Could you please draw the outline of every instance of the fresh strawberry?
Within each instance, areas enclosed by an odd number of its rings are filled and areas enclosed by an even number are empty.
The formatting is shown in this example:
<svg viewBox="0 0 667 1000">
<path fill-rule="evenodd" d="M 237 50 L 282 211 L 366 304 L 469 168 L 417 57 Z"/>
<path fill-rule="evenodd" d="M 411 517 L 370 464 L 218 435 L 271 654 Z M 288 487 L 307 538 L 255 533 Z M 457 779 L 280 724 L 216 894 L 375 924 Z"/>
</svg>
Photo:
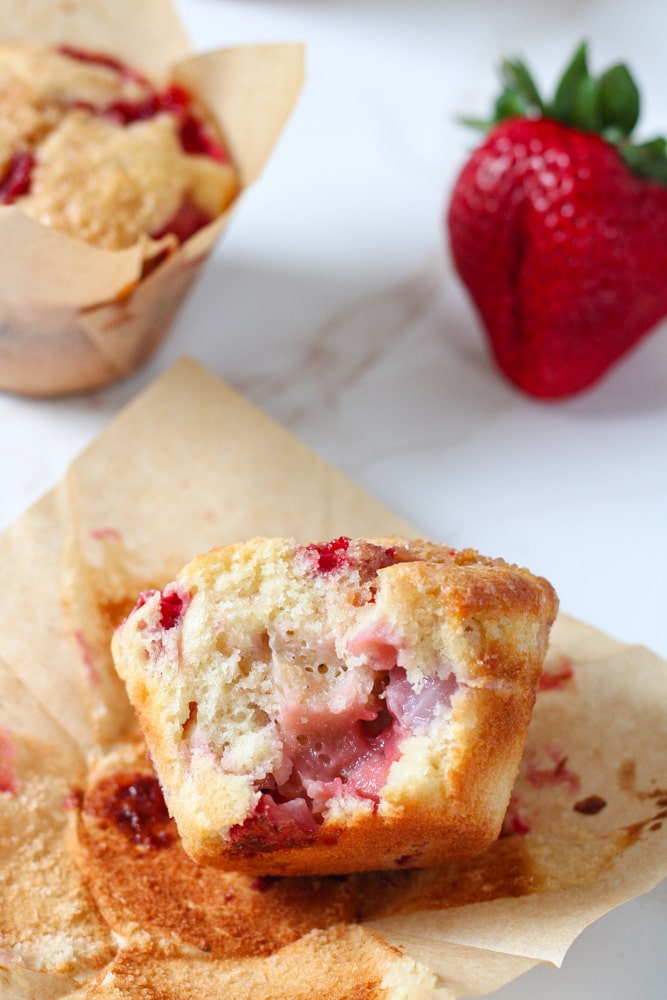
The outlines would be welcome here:
<svg viewBox="0 0 667 1000">
<path fill-rule="evenodd" d="M 630 137 L 639 116 L 639 93 L 625 65 L 614 66 L 595 80 L 588 71 L 586 45 L 581 45 L 564 75 L 550 104 L 544 103 L 524 63 L 517 61 L 502 63 L 503 90 L 486 141 L 473 153 L 456 182 L 447 217 L 453 260 L 480 314 L 498 365 L 522 390 L 535 397 L 558 398 L 579 392 L 595 382 L 667 314 L 667 145 L 663 138 L 633 146 Z"/>
</svg>

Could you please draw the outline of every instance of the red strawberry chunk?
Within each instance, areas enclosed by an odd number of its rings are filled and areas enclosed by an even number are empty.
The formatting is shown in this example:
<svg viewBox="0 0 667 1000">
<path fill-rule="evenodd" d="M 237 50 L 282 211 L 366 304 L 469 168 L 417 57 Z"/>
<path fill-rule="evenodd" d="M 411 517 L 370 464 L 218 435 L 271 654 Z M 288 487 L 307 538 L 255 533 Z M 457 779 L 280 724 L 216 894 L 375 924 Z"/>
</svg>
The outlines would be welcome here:
<svg viewBox="0 0 667 1000">
<path fill-rule="evenodd" d="M 120 60 L 108 54 L 79 48 L 71 45 L 62 44 L 58 46 L 58 51 L 63 55 L 81 62 L 100 66 L 115 72 L 126 79 L 144 84 L 148 81 L 139 71 Z"/>
<path fill-rule="evenodd" d="M 182 596 L 177 591 L 165 592 L 161 595 L 160 602 L 160 621 L 161 625 L 165 630 L 169 630 L 176 626 L 182 617 L 184 606 L 184 601 Z"/>
<path fill-rule="evenodd" d="M 152 234 L 154 239 L 158 239 L 168 234 L 173 234 L 182 243 L 200 229 L 212 221 L 211 216 L 206 212 L 186 199 L 184 199 L 175 213 L 160 229 Z"/>
<path fill-rule="evenodd" d="M 11 204 L 19 197 L 27 193 L 30 189 L 32 172 L 35 161 L 34 157 L 28 152 L 20 152 L 13 154 L 0 181 L 0 204 Z"/>
<path fill-rule="evenodd" d="M 345 536 L 341 536 L 336 539 L 323 544 L 313 544 L 306 546 L 306 551 L 313 553 L 316 557 L 316 563 L 317 569 L 321 574 L 326 574 L 349 564 L 349 560 L 346 554 L 350 543 L 350 538 Z"/>
<path fill-rule="evenodd" d="M 135 122 L 153 118 L 160 110 L 156 95 L 152 95 L 141 101 L 118 100 L 106 105 L 102 111 L 103 115 L 121 126 L 126 126 Z"/>
<path fill-rule="evenodd" d="M 204 124 L 192 114 L 188 114 L 184 119 L 180 127 L 179 136 L 182 148 L 186 153 L 194 155 L 203 155 L 222 163 L 227 162 L 228 158 L 226 151 L 213 137 Z"/>
<path fill-rule="evenodd" d="M 230 835 L 232 844 L 242 851 L 254 850 L 263 851 L 301 845 L 314 837 L 318 829 L 318 825 L 304 799 L 296 799 L 289 801 L 277 801 L 269 792 L 263 792 L 252 815 L 242 823 L 232 828 Z"/>
<path fill-rule="evenodd" d="M 259 801 L 249 818 L 231 830 L 232 841 L 242 850 L 270 850 L 304 843 L 315 835 L 330 801 L 347 795 L 377 803 L 391 765 L 401 754 L 401 742 L 406 736 L 425 731 L 442 707 L 447 707 L 457 686 L 455 678 L 427 677 L 419 693 L 410 685 L 402 668 L 395 667 L 385 676 L 381 692 L 376 689 L 366 702 L 353 705 L 345 712 L 335 714 L 325 707 L 317 711 L 295 704 L 282 706 L 280 723 L 288 777 L 279 782 L 270 774 L 263 782 Z"/>
<path fill-rule="evenodd" d="M 174 83 L 160 90 L 153 89 L 143 74 L 112 56 L 64 45 L 58 48 L 62 54 L 79 61 L 104 67 L 118 73 L 123 78 L 137 82 L 149 88 L 146 96 L 137 100 L 118 99 L 99 109 L 84 100 L 73 101 L 73 106 L 101 114 L 122 126 L 150 119 L 161 113 L 168 113 L 178 120 L 179 141 L 184 152 L 193 155 L 203 155 L 222 163 L 228 162 L 229 157 L 226 150 L 215 138 L 210 128 L 191 110 L 192 96 L 187 89 L 180 84 Z"/>
</svg>

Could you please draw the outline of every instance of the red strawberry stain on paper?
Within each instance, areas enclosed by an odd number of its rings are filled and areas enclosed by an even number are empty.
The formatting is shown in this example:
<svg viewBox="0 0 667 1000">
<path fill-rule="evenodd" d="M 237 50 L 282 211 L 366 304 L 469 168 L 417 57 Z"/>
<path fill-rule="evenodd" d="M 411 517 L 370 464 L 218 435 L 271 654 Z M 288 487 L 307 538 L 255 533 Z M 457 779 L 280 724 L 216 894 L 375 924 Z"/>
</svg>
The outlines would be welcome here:
<svg viewBox="0 0 667 1000">
<path fill-rule="evenodd" d="M 122 537 L 119 530 L 110 526 L 102 526 L 90 530 L 89 534 L 92 539 L 100 541 L 121 541 Z"/>
<path fill-rule="evenodd" d="M 8 727 L 4 726 L 0 728 L 0 793 L 15 795 L 18 794 L 19 786 L 15 771 L 14 762 L 18 753 L 17 747 L 12 738 L 11 730 Z"/>
<path fill-rule="evenodd" d="M 563 655 L 554 667 L 545 668 L 542 673 L 539 681 L 538 690 L 541 692 L 546 691 L 559 690 L 569 685 L 574 678 L 573 662 L 570 657 Z"/>
<path fill-rule="evenodd" d="M 525 836 L 530 832 L 530 825 L 521 812 L 521 802 L 518 795 L 512 794 L 501 830 L 500 837 L 505 837 L 514 835 Z"/>
<path fill-rule="evenodd" d="M 76 643 L 86 679 L 93 685 L 99 683 L 99 675 L 93 664 L 93 658 L 87 641 L 81 629 L 78 628 L 73 631 L 73 636 Z"/>
<path fill-rule="evenodd" d="M 525 777 L 532 786 L 538 789 L 563 785 L 567 786 L 572 793 L 578 794 L 582 785 L 579 776 L 568 767 L 566 754 L 558 748 L 551 746 L 545 746 L 539 759 L 535 752 L 528 753 L 526 760 Z"/>
</svg>

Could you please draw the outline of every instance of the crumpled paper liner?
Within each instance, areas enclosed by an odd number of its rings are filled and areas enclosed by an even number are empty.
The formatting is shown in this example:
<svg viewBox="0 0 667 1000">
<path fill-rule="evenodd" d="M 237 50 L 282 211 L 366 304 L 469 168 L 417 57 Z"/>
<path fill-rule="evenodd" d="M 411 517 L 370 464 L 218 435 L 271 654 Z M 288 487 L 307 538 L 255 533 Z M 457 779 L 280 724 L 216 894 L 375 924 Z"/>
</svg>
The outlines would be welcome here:
<svg viewBox="0 0 667 1000">
<path fill-rule="evenodd" d="M 231 207 L 162 260 L 157 256 L 174 242 L 170 237 L 157 241 L 145 237 L 132 247 L 117 251 L 104 250 L 44 226 L 24 214 L 18 206 L 0 206 L 0 242 L 3 248 L 3 267 L 0 276 L 0 389 L 33 395 L 51 395 L 94 388 L 127 375 L 144 362 L 159 345 L 212 247 L 223 231 L 238 200 L 238 195 Z M 193 55 L 170 0 L 72 0 L 58 5 L 46 0 L 0 0 L 3 40 L 62 42 L 112 54 L 141 69 L 154 81 L 177 80 L 201 97 L 217 121 L 238 174 L 241 194 L 258 178 L 294 106 L 303 80 L 303 49 L 297 44 L 247 46 Z"/>
<path fill-rule="evenodd" d="M 98 888 L 94 880 L 69 887 L 67 898 L 86 898 L 87 945 L 75 974 L 52 959 L 47 972 L 34 973 L 37 945 L 28 911 L 8 919 L 8 903 L 19 892 L 29 912 L 54 867 L 71 865 L 67 836 L 74 836 L 75 807 L 46 838 L 44 858 L 35 856 L 17 891 L 0 878 L 0 939 L 12 952 L 0 953 L 0 972 L 16 996 L 130 998 L 140 986 L 176 1000 L 186 1000 L 195 977 L 202 997 L 217 996 L 223 983 L 228 997 L 278 996 L 291 966 L 301 970 L 291 996 L 303 996 L 343 947 L 359 954 L 359 980 L 371 996 L 452 998 L 494 990 L 540 961 L 559 964 L 572 941 L 588 924 L 618 904 L 654 887 L 667 872 L 667 779 L 663 737 L 667 727 L 667 675 L 665 663 L 642 648 L 626 646 L 563 615 L 558 620 L 504 834 L 486 853 L 468 863 L 420 872 L 364 873 L 338 881 L 330 891 L 343 893 L 356 922 L 312 931 L 266 958 L 165 952 L 150 932 L 138 952 L 136 933 L 108 965 L 105 923 L 96 923 Z M 0 537 L 0 558 L 14 571 L 4 596 L 7 627 L 0 635 L 0 735 L 5 741 L 5 763 L 29 804 L 33 786 L 47 796 L 63 777 L 76 787 L 100 755 L 117 753 L 135 735 L 132 715 L 114 678 L 105 643 L 134 586 L 168 579 L 195 551 L 258 534 L 292 534 L 305 540 L 339 535 L 415 534 L 405 523 L 365 494 L 228 387 L 190 361 L 182 361 L 128 407 L 72 465 L 64 481 Z M 24 845 L 15 795 L 6 790 L 0 797 L 5 871 L 19 872 Z M 44 912 L 42 940 L 74 941 L 80 924 L 59 913 Z M 331 987 L 331 997 L 350 995 L 349 978 Z M 36 741 L 53 748 L 41 771 Z M 22 949 L 12 947 L 22 925 L 31 930 Z"/>
</svg>

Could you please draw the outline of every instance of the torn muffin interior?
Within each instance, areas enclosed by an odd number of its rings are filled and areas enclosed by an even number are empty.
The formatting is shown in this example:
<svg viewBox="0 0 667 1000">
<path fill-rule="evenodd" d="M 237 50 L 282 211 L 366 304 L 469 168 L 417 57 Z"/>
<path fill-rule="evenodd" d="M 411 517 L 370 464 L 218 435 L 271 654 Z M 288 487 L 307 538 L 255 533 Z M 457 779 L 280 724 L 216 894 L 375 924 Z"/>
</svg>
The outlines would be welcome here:
<svg viewBox="0 0 667 1000">
<path fill-rule="evenodd" d="M 227 774 L 248 775 L 252 784 L 251 813 L 229 827 L 229 840 L 238 850 L 301 842 L 313 838 L 329 813 L 363 809 L 376 810 L 391 764 L 400 758 L 405 738 L 426 732 L 435 720 L 445 720 L 457 684 L 450 662 L 416 663 L 406 640 L 385 617 L 377 600 L 383 569 L 415 557 L 404 549 L 339 538 L 322 545 L 299 546 L 276 564 L 251 563 L 216 579 L 214 596 L 208 586 L 166 590 L 157 596 L 141 595 L 139 606 L 155 601 L 157 624 L 153 641 L 154 659 L 177 656 L 182 687 L 180 726 L 181 756 L 188 767 L 203 757 Z M 178 635 L 179 650 L 172 649 Z"/>
<path fill-rule="evenodd" d="M 251 816 L 229 832 L 232 843 L 242 849 L 277 839 L 282 847 L 286 840 L 295 843 L 314 836 L 332 804 L 340 805 L 366 802 L 376 809 L 391 764 L 401 757 L 403 739 L 427 730 L 436 716 L 442 718 L 449 708 L 451 696 L 457 686 L 455 676 L 425 678 L 421 691 L 416 691 L 407 679 L 405 668 L 395 666 L 388 670 L 381 667 L 375 672 L 372 689 L 365 699 L 361 697 L 337 714 L 327 707 L 325 692 L 321 707 L 314 705 L 306 709 L 293 702 L 284 703 L 274 723 L 281 745 L 280 767 L 254 782 L 259 796 Z M 317 671 L 325 675 L 330 669 L 328 664 L 319 662 Z"/>
</svg>

